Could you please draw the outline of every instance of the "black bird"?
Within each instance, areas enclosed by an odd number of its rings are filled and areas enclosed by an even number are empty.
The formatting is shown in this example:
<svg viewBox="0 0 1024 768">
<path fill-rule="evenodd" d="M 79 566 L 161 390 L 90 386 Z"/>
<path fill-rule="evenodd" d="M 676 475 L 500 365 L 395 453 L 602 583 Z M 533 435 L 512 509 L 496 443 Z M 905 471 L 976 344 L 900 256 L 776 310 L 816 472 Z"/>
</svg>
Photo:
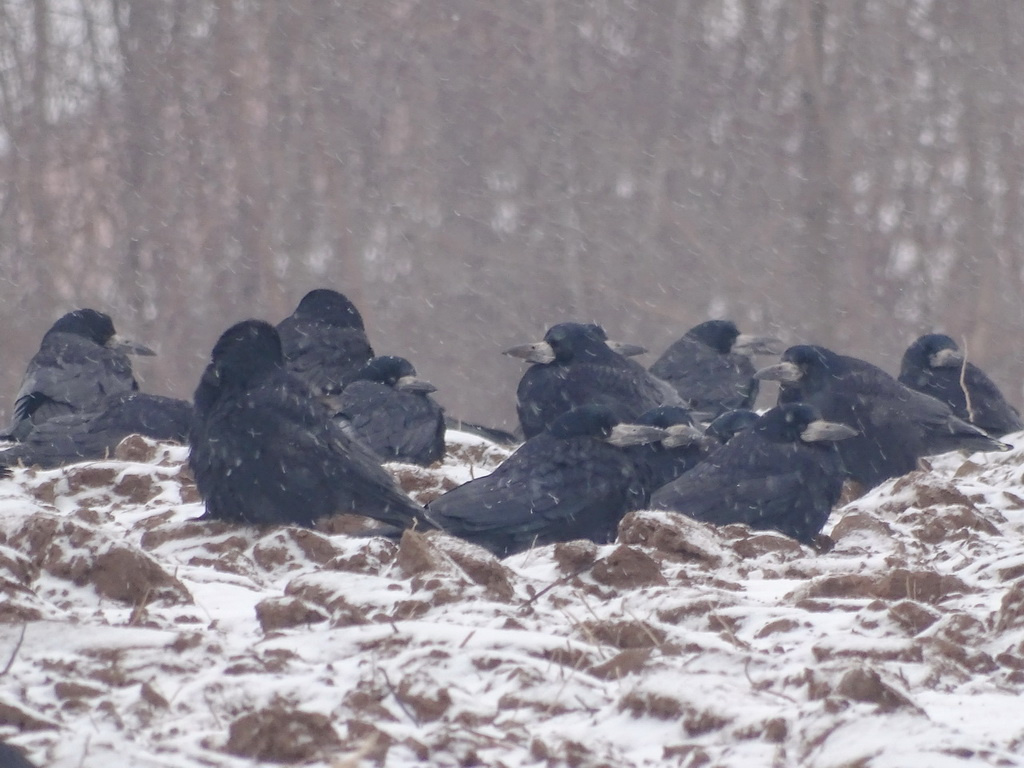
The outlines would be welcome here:
<svg viewBox="0 0 1024 768">
<path fill-rule="evenodd" d="M 654 493 L 651 500 L 651 508 L 678 511 L 698 520 L 719 525 L 744 523 L 755 529 L 778 531 L 803 543 L 812 544 L 841 495 L 844 473 L 835 442 L 852 437 L 856 431 L 845 425 L 822 420 L 817 408 L 797 402 L 770 409 L 750 428 L 739 433 L 707 460 Z"/>
<path fill-rule="evenodd" d="M 675 479 L 695 466 L 708 455 L 709 451 L 720 446 L 717 442 L 706 439 L 704 433 L 695 426 L 688 409 L 678 406 L 660 406 L 641 415 L 634 423 L 657 427 L 665 430 L 665 436 L 659 440 L 625 448 L 626 452 L 633 460 L 644 479 L 645 484 L 652 492 Z"/>
<path fill-rule="evenodd" d="M 748 409 L 733 409 L 725 412 L 710 422 L 705 429 L 705 436 L 721 445 L 729 441 L 736 434 L 752 427 L 759 418 L 759 414 L 755 411 Z"/>
<path fill-rule="evenodd" d="M 672 387 L 648 373 L 639 363 L 615 351 L 608 343 L 604 329 L 597 325 L 567 322 L 552 326 L 545 335 L 543 341 L 514 347 L 503 353 L 533 363 L 520 380 L 517 391 L 517 410 L 523 434 L 527 438 L 540 434 L 559 416 L 574 407 L 589 403 L 598 403 L 611 407 L 620 419 L 627 422 L 660 405 L 684 405 Z"/>
<path fill-rule="evenodd" d="M 377 453 L 382 461 L 397 461 L 429 466 L 443 457 L 445 450 L 445 422 L 443 410 L 429 395 L 437 389 L 432 384 L 416 377 L 416 371 L 410 362 L 403 357 L 381 356 L 369 360 L 338 398 L 332 398 L 331 404 L 351 425 L 362 440 Z"/>
<path fill-rule="evenodd" d="M 928 334 L 922 336 L 909 346 L 902 359 L 899 381 L 906 386 L 934 397 L 948 404 L 957 416 L 997 437 L 1024 429 L 1024 424 L 1018 411 L 1007 402 L 996 385 L 980 368 L 969 362 L 965 363 L 964 357 L 953 339 L 945 334 Z"/>
<path fill-rule="evenodd" d="M 799 345 L 786 350 L 780 363 L 757 372 L 757 378 L 780 381 L 779 404 L 803 401 L 817 406 L 824 418 L 852 426 L 860 434 L 838 446 L 849 477 L 869 489 L 890 478 L 903 475 L 915 469 L 920 457 L 961 449 L 973 451 L 1009 450 L 1010 446 L 995 440 L 976 427 L 958 418 L 945 403 L 907 387 L 876 366 L 857 358 L 840 355 L 821 346 Z"/>
<path fill-rule="evenodd" d="M 154 439 L 186 443 L 189 431 L 192 411 L 191 404 L 183 400 L 136 392 L 128 392 L 108 397 L 97 410 L 54 417 L 37 426 L 21 441 L 0 452 L 0 465 L 20 465 L 50 468 L 92 459 L 101 459 L 111 455 L 119 443 L 128 435 L 137 434 Z"/>
<path fill-rule="evenodd" d="M 782 350 L 781 342 L 773 337 L 741 334 L 733 322 L 725 320 L 711 320 L 693 327 L 669 347 L 649 369 L 652 374 L 670 383 L 693 411 L 705 415 L 708 422 L 728 409 L 752 409 L 760 386 L 754 377 L 755 369 L 750 357 L 755 354 L 779 354 Z"/>
<path fill-rule="evenodd" d="M 210 518 L 252 523 L 312 525 L 317 518 L 349 511 L 400 527 L 422 520 L 422 509 L 406 496 L 368 448 L 347 435 L 301 380 L 285 370 L 278 334 L 271 324 L 250 319 L 227 329 L 215 345 L 210 362 L 196 391 L 189 462 Z"/>
<path fill-rule="evenodd" d="M 153 350 L 118 336 L 109 315 L 90 309 L 82 309 L 65 314 L 44 334 L 39 350 L 30 361 L 15 399 L 12 422 L 6 437 L 21 441 L 37 425 L 56 416 L 94 410 L 109 396 L 139 390 L 128 355 L 154 355 Z"/>
<path fill-rule="evenodd" d="M 344 295 L 331 289 L 315 289 L 305 295 L 292 314 L 280 322 L 277 327 L 287 368 L 304 381 L 316 396 L 335 395 L 341 392 L 357 373 L 375 355 L 365 332 L 363 320 L 355 305 Z"/>
<path fill-rule="evenodd" d="M 621 446 L 661 439 L 665 431 L 654 427 L 622 424 L 609 407 L 591 404 L 578 407 L 557 418 L 548 430 L 530 439 L 488 476 L 477 478 L 439 497 L 428 505 L 427 517 L 442 530 L 480 545 L 501 557 L 536 546 L 583 537 L 601 543 L 615 539 L 618 523 L 627 511 L 645 506 L 650 495 L 641 475 Z"/>
</svg>

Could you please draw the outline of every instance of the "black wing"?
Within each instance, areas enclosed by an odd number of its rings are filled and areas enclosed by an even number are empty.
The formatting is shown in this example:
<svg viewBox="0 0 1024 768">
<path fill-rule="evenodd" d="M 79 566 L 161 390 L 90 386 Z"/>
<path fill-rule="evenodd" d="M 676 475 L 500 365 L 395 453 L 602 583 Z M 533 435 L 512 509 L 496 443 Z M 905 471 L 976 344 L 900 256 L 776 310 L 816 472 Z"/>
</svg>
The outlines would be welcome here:
<svg viewBox="0 0 1024 768">
<path fill-rule="evenodd" d="M 995 383 L 978 367 L 968 363 L 965 373 L 965 382 L 971 397 L 971 414 L 965 406 L 963 412 L 957 411 L 957 415 L 997 437 L 1024 429 L 1024 423 L 1018 410 L 1008 403 Z"/>
<path fill-rule="evenodd" d="M 260 523 L 288 523 L 311 525 L 317 518 L 341 512 L 354 512 L 401 528 L 422 519 L 420 507 L 403 493 L 369 449 L 346 435 L 302 386 L 293 386 L 285 373 L 251 391 L 215 404 L 198 431 L 205 438 L 193 442 L 190 461 L 211 516 Z"/>
<path fill-rule="evenodd" d="M 288 369 L 304 381 L 317 396 L 340 393 L 356 374 L 373 356 L 373 350 L 364 331 L 358 328 L 342 327 L 300 320 L 290 317 L 282 321 L 277 327 Z"/>
<path fill-rule="evenodd" d="M 594 403 L 609 406 L 622 421 L 634 420 L 646 411 L 663 404 L 685 405 L 669 384 L 659 380 L 634 361 L 623 359 L 619 366 L 600 363 L 574 362 L 567 365 L 534 365 L 524 373 L 517 390 L 517 408 L 524 435 L 529 438 L 540 433 L 560 415 L 580 405 Z"/>
<path fill-rule="evenodd" d="M 824 525 L 831 509 L 838 499 L 842 485 L 842 473 L 838 458 L 832 448 L 808 446 L 798 443 L 769 443 L 750 431 L 738 434 L 705 462 L 653 494 L 651 504 L 652 508 L 678 511 L 698 520 L 719 525 L 744 523 L 754 528 L 776 530 L 808 544 Z"/>
<path fill-rule="evenodd" d="M 159 440 L 187 441 L 192 409 L 187 401 L 139 393 L 128 393 L 107 398 L 97 411 L 58 416 L 36 426 L 23 440 L 0 453 L 0 464 L 13 465 L 20 464 L 50 468 L 80 461 L 108 457 L 125 436 L 137 434 Z"/>
<path fill-rule="evenodd" d="M 17 439 L 22 439 L 35 425 L 55 416 L 96 409 L 107 396 L 139 390 L 133 375 L 130 360 L 124 353 L 101 346 L 79 336 L 70 334 L 50 334 L 39 351 L 30 362 L 15 400 L 11 433 Z"/>
<path fill-rule="evenodd" d="M 341 411 L 349 420 L 359 436 L 384 461 L 403 461 L 427 466 L 441 459 L 444 454 L 445 421 L 441 407 L 426 395 L 400 391 L 386 385 L 367 381 L 356 381 L 348 386 L 337 401 Z"/>
<path fill-rule="evenodd" d="M 631 461 L 616 449 L 589 439 L 556 440 L 543 435 L 526 444 L 489 476 L 474 480 L 436 499 L 428 506 L 430 519 L 446 531 L 482 545 L 501 555 L 522 551 L 532 545 L 587 537 L 602 543 L 613 538 L 619 521 L 626 512 L 642 504 L 643 490 Z"/>
<path fill-rule="evenodd" d="M 1018 411 L 1006 401 L 996 384 L 978 366 L 968 363 L 963 373 L 963 384 L 961 384 L 961 369 L 955 366 L 927 367 L 906 365 L 899 379 L 906 386 L 936 398 L 950 406 L 958 417 L 975 425 L 996 437 L 1024 429 L 1024 424 Z M 964 390 L 965 386 L 970 396 L 970 410 Z"/>
<path fill-rule="evenodd" d="M 649 369 L 652 374 L 670 383 L 682 399 L 695 411 L 706 413 L 713 417 L 728 410 L 752 407 L 758 393 L 758 382 L 753 378 L 755 367 L 749 357 L 735 353 L 722 354 L 698 341 L 684 336 L 669 347 Z"/>
<path fill-rule="evenodd" d="M 903 475 L 915 469 L 920 457 L 961 449 L 974 451 L 1005 450 L 1007 446 L 991 438 L 981 430 L 956 417 L 948 405 L 930 396 L 909 388 L 871 364 L 846 357 L 848 368 L 839 376 L 830 378 L 827 386 L 809 393 L 790 389 L 788 400 L 803 400 L 818 407 L 825 419 L 847 424 L 861 433 L 838 444 L 838 449 L 848 473 L 855 480 L 871 488 L 890 478 Z M 785 387 L 780 393 L 780 403 L 784 400 Z"/>
</svg>

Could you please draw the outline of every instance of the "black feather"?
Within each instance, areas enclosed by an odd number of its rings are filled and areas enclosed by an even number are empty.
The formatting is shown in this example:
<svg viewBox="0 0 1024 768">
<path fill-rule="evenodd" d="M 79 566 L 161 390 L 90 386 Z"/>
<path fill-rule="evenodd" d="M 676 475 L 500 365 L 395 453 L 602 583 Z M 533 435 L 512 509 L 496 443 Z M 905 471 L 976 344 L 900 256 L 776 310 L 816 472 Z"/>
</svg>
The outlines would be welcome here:
<svg viewBox="0 0 1024 768">
<path fill-rule="evenodd" d="M 541 342 L 506 350 L 506 354 L 521 357 L 535 363 L 523 375 L 517 388 L 517 410 L 524 437 L 529 438 L 541 433 L 561 415 L 575 407 L 589 403 L 596 403 L 609 407 L 622 421 L 628 421 L 659 405 L 685 405 L 671 386 L 648 373 L 639 363 L 616 352 L 608 346 L 605 331 L 598 324 L 562 323 L 550 328 Z"/>
<path fill-rule="evenodd" d="M 817 409 L 805 404 L 789 404 L 772 409 L 760 417 L 752 427 L 737 434 L 704 462 L 654 493 L 650 502 L 653 508 L 677 511 L 695 519 L 719 525 L 744 523 L 756 529 L 775 530 L 809 545 L 821 530 L 840 495 L 843 482 L 842 463 L 832 440 L 805 441 L 805 430 L 812 425 L 825 425 L 836 437 L 852 434 L 840 426 L 823 423 Z"/>
<path fill-rule="evenodd" d="M 821 346 L 802 345 L 791 347 L 782 355 L 782 363 L 757 372 L 761 378 L 784 378 L 780 384 L 779 403 L 806 402 L 818 407 L 824 418 L 849 425 L 858 431 L 858 436 L 840 443 L 839 448 L 846 470 L 853 479 L 869 488 L 916 469 L 919 458 L 959 449 L 974 451 L 1008 450 L 1010 446 L 993 439 L 983 431 L 957 417 L 946 403 L 905 386 L 876 366 L 856 358 L 839 355 Z"/>
<path fill-rule="evenodd" d="M 929 334 L 920 337 L 907 348 L 902 360 L 899 381 L 906 386 L 936 398 L 949 405 L 958 417 L 973 424 L 996 437 L 1024 429 L 1024 423 L 1017 409 L 1008 403 L 997 386 L 982 370 L 972 363 L 964 361 L 964 357 L 953 339 L 944 334 Z M 965 388 L 970 397 L 970 409 L 968 405 Z"/>
<path fill-rule="evenodd" d="M 64 315 L 44 335 L 39 350 L 29 363 L 15 400 L 12 421 L 7 437 L 21 441 L 39 424 L 57 416 L 97 410 L 107 397 L 139 390 L 128 354 L 153 354 L 149 349 L 119 340 L 109 315 L 90 309 L 82 309 Z"/>
<path fill-rule="evenodd" d="M 284 369 L 277 331 L 265 322 L 250 320 L 234 325 L 220 337 L 196 393 L 189 462 L 210 517 L 251 523 L 312 525 L 317 518 L 348 511 L 401 527 L 423 521 L 420 507 L 407 497 L 379 464 L 379 460 L 367 447 L 346 435 L 302 381 Z"/>
<path fill-rule="evenodd" d="M 445 494 L 428 504 L 428 516 L 439 528 L 481 545 L 502 557 L 538 545 L 583 537 L 601 543 L 614 539 L 618 523 L 627 511 L 645 506 L 649 492 L 641 474 L 625 451 L 607 441 L 614 438 L 619 422 L 611 408 L 588 404 L 560 416 L 547 431 L 528 440 L 490 475 L 473 480 Z M 662 435 L 661 430 L 649 428 L 648 435 Z"/>
<path fill-rule="evenodd" d="M 312 392 L 318 396 L 339 394 L 358 372 L 373 356 L 373 350 L 366 335 L 363 320 L 355 305 L 344 294 L 328 289 L 316 289 L 306 294 L 292 314 L 277 325 L 287 368 L 306 383 Z"/>
</svg>

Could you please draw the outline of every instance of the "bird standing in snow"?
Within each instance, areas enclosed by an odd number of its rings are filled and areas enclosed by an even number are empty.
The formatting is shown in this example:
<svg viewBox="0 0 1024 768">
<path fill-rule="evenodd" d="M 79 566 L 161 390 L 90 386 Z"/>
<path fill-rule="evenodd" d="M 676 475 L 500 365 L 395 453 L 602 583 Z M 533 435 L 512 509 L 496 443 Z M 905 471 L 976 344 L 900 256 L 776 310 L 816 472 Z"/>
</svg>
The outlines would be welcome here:
<svg viewBox="0 0 1024 768">
<path fill-rule="evenodd" d="M 102 459 L 111 455 L 119 443 L 128 435 L 137 434 L 157 440 L 165 440 L 186 443 L 193 411 L 191 404 L 183 400 L 136 392 L 128 392 L 109 397 L 95 410 L 56 416 L 38 425 L 20 441 L 0 451 L 0 465 L 14 466 L 18 464 L 50 468 L 92 459 Z"/>
</svg>

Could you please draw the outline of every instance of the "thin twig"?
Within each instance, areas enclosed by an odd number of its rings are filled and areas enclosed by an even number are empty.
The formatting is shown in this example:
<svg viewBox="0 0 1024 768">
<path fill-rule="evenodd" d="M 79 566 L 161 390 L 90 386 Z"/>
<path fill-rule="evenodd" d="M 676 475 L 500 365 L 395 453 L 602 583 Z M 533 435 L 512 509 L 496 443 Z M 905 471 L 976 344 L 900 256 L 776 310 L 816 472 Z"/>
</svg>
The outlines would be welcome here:
<svg viewBox="0 0 1024 768">
<path fill-rule="evenodd" d="M 210 714 L 213 718 L 216 728 L 219 730 L 223 728 L 221 721 L 213 707 L 211 701 L 210 692 L 208 689 L 204 689 L 203 694 L 204 703 L 206 703 Z"/>
<path fill-rule="evenodd" d="M 146 589 L 139 602 L 133 608 L 128 622 L 128 626 L 136 626 L 142 621 L 146 614 L 146 609 L 152 593 L 152 587 Z"/>
<path fill-rule="evenodd" d="M 532 596 L 525 604 L 530 605 L 550 590 L 575 578 L 586 571 L 594 567 L 601 560 L 595 560 L 594 562 L 580 567 L 571 573 L 556 580 Z"/>
<path fill-rule="evenodd" d="M 778 691 L 775 691 L 765 685 L 765 683 L 756 683 L 751 676 L 749 672 L 749 667 L 752 660 L 751 657 L 747 657 L 744 666 L 744 674 L 751 686 L 753 690 L 760 692 L 764 692 L 784 699 L 797 704 L 796 699 Z"/>
<path fill-rule="evenodd" d="M 751 645 L 737 637 L 723 616 L 719 614 L 709 614 L 709 622 L 713 629 L 716 622 L 718 627 L 725 632 L 730 640 L 738 647 L 749 650 Z"/>
<path fill-rule="evenodd" d="M 414 713 L 403 702 L 396 689 L 392 684 L 385 670 L 381 666 L 379 670 L 389 691 L 399 706 L 415 725 L 419 726 L 420 722 Z"/>
<path fill-rule="evenodd" d="M 659 640 L 653 632 L 649 624 L 646 622 L 640 619 L 630 610 L 623 605 L 622 610 L 624 614 L 632 619 L 637 625 L 649 638 L 652 642 L 653 646 L 658 648 L 660 650 L 664 644 L 664 640 Z"/>
<path fill-rule="evenodd" d="M 966 411 L 968 416 L 968 421 L 973 424 L 975 423 L 975 416 L 972 405 L 970 393 L 966 385 L 965 377 L 968 361 L 968 350 L 966 336 L 963 339 L 963 352 L 959 380 L 959 384 L 965 398 Z"/>
<path fill-rule="evenodd" d="M 569 675 L 563 677 L 562 684 L 552 698 L 551 702 L 545 712 L 545 718 L 550 717 L 562 693 L 572 678 L 574 673 L 578 673 L 581 669 L 586 660 L 586 654 L 580 653 L 576 661 L 570 668 L 571 671 Z M 560 665 L 564 672 L 565 665 Z M 569 645 L 568 638 L 566 638 L 567 646 Z M 572 647 L 569 647 L 570 652 Z"/>
<path fill-rule="evenodd" d="M 9 671 L 13 664 L 23 642 L 27 626 L 27 623 L 23 623 L 21 629 L 20 635 L 18 640 L 5 667 L 0 672 L 0 676 L 6 675 Z"/>
<path fill-rule="evenodd" d="M 86 736 L 85 742 L 83 748 L 82 754 L 80 760 L 78 764 L 78 768 L 82 768 L 85 762 L 86 757 L 88 753 L 89 745 L 90 747 L 91 734 Z"/>
</svg>

